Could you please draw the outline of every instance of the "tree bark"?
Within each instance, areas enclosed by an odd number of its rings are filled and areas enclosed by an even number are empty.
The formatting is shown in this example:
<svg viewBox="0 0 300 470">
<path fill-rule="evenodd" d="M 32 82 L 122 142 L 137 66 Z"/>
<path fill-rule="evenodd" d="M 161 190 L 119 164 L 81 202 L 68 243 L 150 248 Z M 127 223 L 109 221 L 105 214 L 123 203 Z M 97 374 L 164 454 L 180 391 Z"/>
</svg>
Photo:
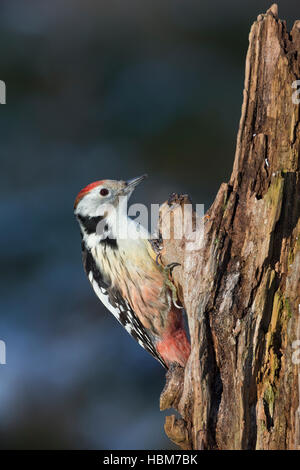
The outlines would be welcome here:
<svg viewBox="0 0 300 470">
<path fill-rule="evenodd" d="M 203 237 L 197 249 L 187 249 L 187 240 L 173 236 L 178 222 L 176 215 L 189 202 L 187 196 L 174 195 L 162 205 L 160 213 L 161 257 L 163 264 L 178 261 L 182 266 L 173 270 L 173 277 L 180 300 L 187 314 L 192 348 L 191 355 L 185 369 L 175 367 L 167 373 L 167 382 L 161 397 L 161 409 L 176 408 L 182 417 L 177 419 L 174 415 L 166 417 L 165 430 L 170 438 L 184 449 L 300 449 L 299 414 L 299 362 L 300 318 L 300 196 L 299 153 L 300 141 L 299 106 L 292 98 L 295 89 L 291 84 L 300 78 L 300 21 L 296 21 L 289 34 L 285 22 L 278 19 L 277 5 L 273 5 L 265 14 L 259 16 L 251 28 L 247 56 L 242 110 L 233 169 L 230 182 L 221 186 L 214 202 L 203 220 Z M 171 238 L 164 237 L 165 228 L 171 226 Z M 170 211 L 175 216 L 170 220 Z"/>
</svg>

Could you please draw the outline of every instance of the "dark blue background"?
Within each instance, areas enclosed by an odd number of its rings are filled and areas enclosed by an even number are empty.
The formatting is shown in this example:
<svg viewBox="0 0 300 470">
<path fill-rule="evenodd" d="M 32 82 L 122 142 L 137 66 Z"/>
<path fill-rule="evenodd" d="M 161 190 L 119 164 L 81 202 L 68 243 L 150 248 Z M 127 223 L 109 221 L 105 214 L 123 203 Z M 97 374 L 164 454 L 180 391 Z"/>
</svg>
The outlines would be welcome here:
<svg viewBox="0 0 300 470">
<path fill-rule="evenodd" d="M 162 203 L 172 191 L 189 192 L 195 202 L 210 205 L 221 182 L 228 180 L 233 162 L 236 135 L 241 108 L 245 58 L 250 27 L 256 16 L 271 6 L 269 1 L 127 0 L 94 1 L 90 0 L 2 0 L 0 6 L 0 78 L 7 84 L 7 105 L 0 106 L 1 206 L 1 301 L 0 338 L 7 343 L 7 365 L 0 366 L 0 447 L 5 448 L 62 448 L 155 449 L 172 447 L 163 432 L 164 414 L 159 412 L 159 395 L 164 385 L 164 372 L 160 365 L 133 341 L 102 306 L 92 291 L 82 269 L 79 231 L 72 212 L 73 201 L 78 191 L 89 182 L 103 178 L 126 179 L 147 172 L 150 177 L 133 197 L 137 202 Z M 299 0 L 280 2 L 280 16 L 287 19 L 289 28 L 300 15 Z"/>
</svg>

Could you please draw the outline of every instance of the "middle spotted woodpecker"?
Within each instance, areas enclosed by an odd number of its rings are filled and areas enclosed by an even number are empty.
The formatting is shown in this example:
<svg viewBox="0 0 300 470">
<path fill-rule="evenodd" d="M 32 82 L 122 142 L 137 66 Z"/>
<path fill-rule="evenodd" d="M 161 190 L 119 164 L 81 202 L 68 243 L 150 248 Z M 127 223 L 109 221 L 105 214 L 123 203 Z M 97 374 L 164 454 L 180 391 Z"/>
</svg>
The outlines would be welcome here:
<svg viewBox="0 0 300 470">
<path fill-rule="evenodd" d="M 176 302 L 176 290 L 170 279 L 170 272 L 177 263 L 173 263 L 165 268 L 157 263 L 155 253 L 150 242 L 148 231 L 127 216 L 127 201 L 134 189 L 146 176 L 142 176 L 128 181 L 101 180 L 90 184 L 80 191 L 75 201 L 74 212 L 80 226 L 82 241 L 83 264 L 89 280 L 96 294 L 103 303 L 138 343 L 148 351 L 166 368 L 175 363 L 184 366 L 190 354 L 190 345 L 184 327 L 181 309 Z M 126 227 L 126 236 L 123 235 Z"/>
</svg>

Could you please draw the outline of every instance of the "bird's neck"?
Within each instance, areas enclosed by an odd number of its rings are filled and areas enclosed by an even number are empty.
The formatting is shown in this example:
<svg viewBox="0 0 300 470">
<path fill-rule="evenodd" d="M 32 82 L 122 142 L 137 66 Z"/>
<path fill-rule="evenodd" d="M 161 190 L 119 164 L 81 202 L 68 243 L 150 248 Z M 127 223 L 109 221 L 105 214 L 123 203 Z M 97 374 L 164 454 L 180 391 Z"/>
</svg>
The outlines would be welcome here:
<svg viewBox="0 0 300 470">
<path fill-rule="evenodd" d="M 149 239 L 149 233 L 142 225 L 128 217 L 127 213 L 117 211 L 111 215 L 109 214 L 104 217 L 100 216 L 91 217 L 78 215 L 77 217 L 79 222 L 84 243 L 90 250 L 100 244 L 105 244 L 105 241 L 115 240 L 115 243 L 109 243 L 112 247 L 115 246 L 139 245 L 143 241 Z"/>
</svg>

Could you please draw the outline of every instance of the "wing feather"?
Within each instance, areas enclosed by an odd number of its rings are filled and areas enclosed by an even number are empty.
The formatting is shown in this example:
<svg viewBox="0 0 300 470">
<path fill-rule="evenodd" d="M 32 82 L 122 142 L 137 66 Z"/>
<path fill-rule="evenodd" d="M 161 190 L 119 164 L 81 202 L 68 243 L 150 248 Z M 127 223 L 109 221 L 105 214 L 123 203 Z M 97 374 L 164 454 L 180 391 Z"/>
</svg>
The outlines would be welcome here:
<svg viewBox="0 0 300 470">
<path fill-rule="evenodd" d="M 131 336 L 146 350 L 166 368 L 168 368 L 160 355 L 159 355 L 149 334 L 135 313 L 130 304 L 121 294 L 118 290 L 114 287 L 104 278 L 91 253 L 83 244 L 82 249 L 83 265 L 88 278 L 96 294 L 105 306 L 122 325 Z"/>
</svg>

